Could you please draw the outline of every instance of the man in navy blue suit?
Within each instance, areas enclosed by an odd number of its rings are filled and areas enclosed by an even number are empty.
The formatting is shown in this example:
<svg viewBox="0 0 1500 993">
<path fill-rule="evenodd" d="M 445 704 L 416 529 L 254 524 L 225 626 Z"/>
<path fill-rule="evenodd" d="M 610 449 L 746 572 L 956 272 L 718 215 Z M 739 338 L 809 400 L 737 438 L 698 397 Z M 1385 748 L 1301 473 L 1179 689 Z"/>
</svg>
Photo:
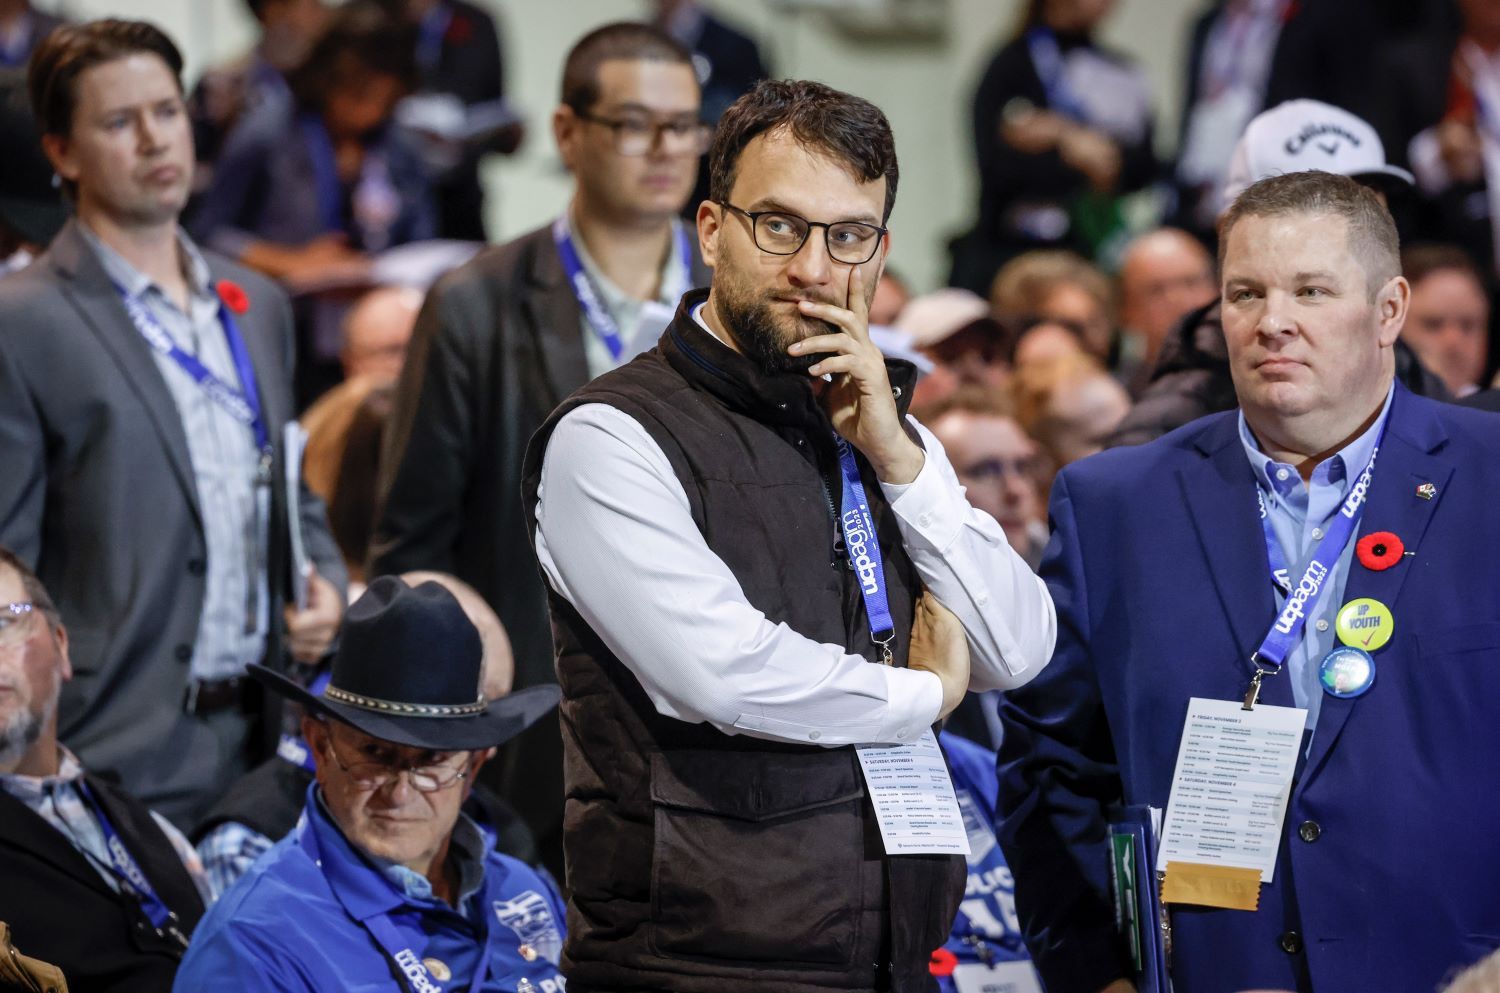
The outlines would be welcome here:
<svg viewBox="0 0 1500 993">
<path fill-rule="evenodd" d="M 1142 447 L 1108 451 L 1063 470 L 1052 494 L 1053 539 L 1041 568 L 1059 610 L 1057 653 L 1043 674 L 1002 704 L 1000 839 L 1014 874 L 1022 930 L 1048 989 L 1064 993 L 1131 990 L 1107 895 L 1106 810 L 1116 803 L 1167 808 L 1189 697 L 1241 701 L 1258 666 L 1252 660 L 1311 561 L 1329 567 L 1279 672 L 1262 677 L 1260 703 L 1305 709 L 1307 727 L 1287 803 L 1273 881 L 1262 886 L 1254 912 L 1170 904 L 1172 977 L 1177 993 L 1216 993 L 1264 987 L 1322 993 L 1433 990 L 1451 969 L 1479 959 L 1500 942 L 1500 849 L 1493 843 L 1500 802 L 1500 647 L 1500 417 L 1421 399 L 1394 383 L 1392 350 L 1407 310 L 1410 288 L 1400 275 L 1395 224 L 1373 195 L 1348 178 L 1313 172 L 1270 177 L 1242 193 L 1221 226 L 1224 326 L 1240 410 L 1210 415 Z M 1394 633 L 1385 644 L 1338 622 L 1341 607 L 1362 597 L 1388 610 Z M 1321 663 L 1337 648 L 1356 648 L 1364 637 L 1374 682 L 1347 686 Z M 1344 512 L 1357 513 L 1357 532 L 1333 549 Z"/>
</svg>

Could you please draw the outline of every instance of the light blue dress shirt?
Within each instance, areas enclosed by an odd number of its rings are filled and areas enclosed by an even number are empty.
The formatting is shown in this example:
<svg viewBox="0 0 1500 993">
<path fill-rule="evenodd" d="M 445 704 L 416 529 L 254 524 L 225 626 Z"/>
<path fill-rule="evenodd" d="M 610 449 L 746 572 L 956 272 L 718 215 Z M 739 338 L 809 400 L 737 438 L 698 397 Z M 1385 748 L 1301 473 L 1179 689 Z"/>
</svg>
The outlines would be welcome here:
<svg viewBox="0 0 1500 993">
<path fill-rule="evenodd" d="M 1374 424 L 1334 455 L 1317 465 L 1306 485 L 1294 465 L 1272 461 L 1261 450 L 1242 413 L 1238 416 L 1240 437 L 1265 502 L 1269 520 L 1295 584 L 1358 475 L 1362 473 L 1381 436 L 1395 391 L 1393 385 Z M 1296 706 L 1307 709 L 1307 729 L 1315 728 L 1323 696 L 1319 679 L 1319 666 L 1324 656 L 1336 645 L 1335 618 L 1343 602 L 1343 592 L 1357 543 L 1352 536 L 1323 587 L 1324 591 L 1314 611 L 1308 613 L 1301 637 L 1287 658 L 1283 678 L 1290 678 Z M 1278 588 L 1275 598 L 1278 610 L 1285 604 L 1285 594 Z"/>
</svg>

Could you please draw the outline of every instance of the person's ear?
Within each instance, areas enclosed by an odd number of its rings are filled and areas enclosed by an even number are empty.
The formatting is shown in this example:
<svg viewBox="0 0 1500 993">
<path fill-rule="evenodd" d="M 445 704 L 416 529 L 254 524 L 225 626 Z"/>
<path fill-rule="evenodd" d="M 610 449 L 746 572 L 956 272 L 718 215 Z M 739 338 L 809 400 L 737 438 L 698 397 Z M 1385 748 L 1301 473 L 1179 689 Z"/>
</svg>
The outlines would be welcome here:
<svg viewBox="0 0 1500 993">
<path fill-rule="evenodd" d="M 1402 276 L 1398 275 L 1387 281 L 1377 295 L 1376 304 L 1379 325 L 1378 340 L 1381 347 L 1389 347 L 1393 346 L 1404 324 L 1409 308 L 1411 296 L 1411 288 L 1409 282 Z"/>
<path fill-rule="evenodd" d="M 41 148 L 58 176 L 69 182 L 77 182 L 79 171 L 72 142 L 66 135 L 48 133 L 41 136 Z"/>
<path fill-rule="evenodd" d="M 69 653 L 69 639 L 66 626 L 58 621 L 53 630 L 60 661 L 60 677 L 63 682 L 71 681 L 73 675 L 73 670 Z"/>
<path fill-rule="evenodd" d="M 566 105 L 560 105 L 554 112 L 552 118 L 552 127 L 555 141 L 561 159 L 565 167 L 571 173 L 576 171 L 577 146 L 583 122 L 572 108 Z"/>
<path fill-rule="evenodd" d="M 704 200 L 698 206 L 696 221 L 700 250 L 705 266 L 711 269 L 716 267 L 718 248 L 717 242 L 724 225 L 724 208 L 709 200 Z"/>
</svg>

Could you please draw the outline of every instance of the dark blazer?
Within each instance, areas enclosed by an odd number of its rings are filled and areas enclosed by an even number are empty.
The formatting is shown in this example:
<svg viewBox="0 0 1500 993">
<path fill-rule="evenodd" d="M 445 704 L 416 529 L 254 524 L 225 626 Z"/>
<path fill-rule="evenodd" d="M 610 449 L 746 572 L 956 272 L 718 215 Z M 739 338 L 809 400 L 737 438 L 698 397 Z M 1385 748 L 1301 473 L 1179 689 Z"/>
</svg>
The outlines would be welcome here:
<svg viewBox="0 0 1500 993">
<path fill-rule="evenodd" d="M 1248 989 L 1355 991 L 1436 989 L 1449 969 L 1478 960 L 1500 943 L 1500 853 L 1493 844 L 1500 794 L 1484 785 L 1500 781 L 1500 519 L 1492 505 L 1500 484 L 1500 417 L 1414 396 L 1398 385 L 1360 528 L 1361 534 L 1391 530 L 1410 555 L 1383 572 L 1352 563 L 1342 600 L 1372 597 L 1391 607 L 1395 637 L 1375 655 L 1379 675 L 1370 692 L 1354 701 L 1324 697 L 1311 747 L 1294 780 L 1274 882 L 1263 887 L 1256 912 L 1173 909 L 1173 982 L 1178 993 L 1226 993 Z M 1049 990 L 1097 990 L 1121 975 L 1102 844 L 1106 805 L 1119 801 L 1165 808 L 1189 697 L 1240 700 L 1250 682 L 1250 656 L 1276 616 L 1251 467 L 1239 439 L 1236 413 L 1212 415 L 1144 446 L 1106 451 L 1062 471 L 1050 502 L 1055 534 L 1041 569 L 1058 609 L 1058 645 L 1048 668 L 1002 704 L 1000 839 L 1015 875 L 1017 906 L 1026 939 Z M 1266 679 L 1262 702 L 1292 706 L 1289 676 Z M 1424 482 L 1437 487 L 1430 500 L 1417 493 Z"/>
<path fill-rule="evenodd" d="M 216 781 L 218 740 L 207 726 L 183 713 L 184 691 L 204 593 L 206 547 L 189 449 L 172 394 L 95 254 L 73 220 L 35 264 L 0 281 L 0 508 L 0 541 L 33 566 L 56 602 L 68 627 L 74 679 L 62 688 L 60 736 L 95 774 L 117 774 L 129 791 L 173 819 L 189 825 L 227 784 Z M 236 280 L 249 296 L 249 310 L 237 318 L 251 357 L 281 467 L 281 426 L 294 416 L 290 392 L 291 316 L 286 296 L 264 277 L 209 254 L 212 277 Z M 284 473 L 274 478 L 270 550 L 272 636 L 268 658 L 279 661 L 279 617 L 290 583 Z M 343 589 L 346 574 L 318 500 L 303 486 L 300 512 L 311 555 L 323 575 Z"/>
<path fill-rule="evenodd" d="M 18 800 L 0 790 L 0 894 L 0 920 L 9 921 L 17 947 L 62 969 L 72 993 L 168 993 L 185 948 L 174 936 L 158 932 L 135 898 L 111 888 L 94 866 L 61 831 Z M 165 905 L 178 918 L 176 925 L 184 936 L 190 936 L 204 911 L 201 897 L 172 844 L 142 803 L 90 774 L 84 778 L 121 839 Z"/>
<path fill-rule="evenodd" d="M 554 407 L 589 379 L 580 327 L 581 312 L 547 226 L 489 250 L 439 280 L 426 299 L 417 323 L 383 445 L 378 523 L 372 546 L 372 576 L 421 568 L 451 572 L 473 585 L 498 613 L 514 645 L 518 688 L 555 680 L 546 598 L 521 502 L 521 468 L 527 442 Z M 526 783 L 508 782 L 500 792 L 528 819 L 546 851 L 549 837 L 555 841 L 561 818 L 560 747 L 554 716 L 534 727 L 507 756 L 508 766 L 521 751 L 533 756 L 517 772 Z M 694 284 L 707 285 L 708 274 L 694 253 Z M 542 756 L 531 754 L 532 743 L 549 750 Z"/>
</svg>

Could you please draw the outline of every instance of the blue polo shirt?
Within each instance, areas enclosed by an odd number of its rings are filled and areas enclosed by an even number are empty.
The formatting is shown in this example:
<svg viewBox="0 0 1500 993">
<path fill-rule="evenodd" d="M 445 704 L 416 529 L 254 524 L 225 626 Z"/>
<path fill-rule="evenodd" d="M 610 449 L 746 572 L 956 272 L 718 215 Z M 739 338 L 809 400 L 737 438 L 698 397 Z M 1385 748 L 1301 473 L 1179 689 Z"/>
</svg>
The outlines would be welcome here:
<svg viewBox="0 0 1500 993">
<path fill-rule="evenodd" d="M 557 967 L 564 931 L 563 903 L 553 887 L 524 863 L 491 850 L 474 824 L 461 817 L 452 841 L 461 868 L 459 907 L 434 898 L 423 879 L 367 857 L 349 844 L 323 807 L 312 786 L 298 827 L 269 851 L 211 908 L 196 930 L 173 987 L 177 993 L 197 993 L 204 990 L 270 993 L 339 991 L 390 993 L 394 989 L 512 993 L 526 980 L 537 993 L 561 993 L 566 985 Z M 426 961 L 433 984 L 421 982 L 398 987 L 393 977 L 403 974 L 376 938 L 375 923 L 388 919 L 416 957 Z M 489 964 L 482 986 L 472 985 L 483 955 Z"/>
</svg>

